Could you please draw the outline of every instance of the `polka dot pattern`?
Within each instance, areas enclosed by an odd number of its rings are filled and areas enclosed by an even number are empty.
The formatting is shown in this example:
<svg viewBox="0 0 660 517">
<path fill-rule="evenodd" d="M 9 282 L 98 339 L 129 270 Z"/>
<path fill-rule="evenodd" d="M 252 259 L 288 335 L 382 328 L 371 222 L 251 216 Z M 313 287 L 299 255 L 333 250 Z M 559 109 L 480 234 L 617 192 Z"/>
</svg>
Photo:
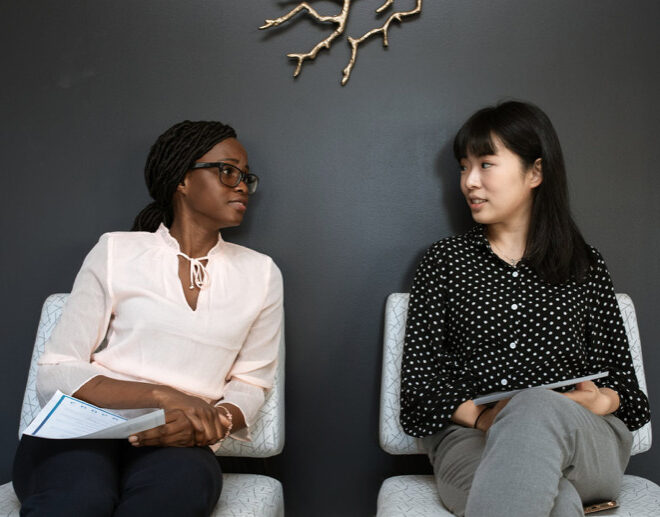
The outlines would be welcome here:
<svg viewBox="0 0 660 517">
<path fill-rule="evenodd" d="M 609 370 L 609 376 L 595 382 L 618 392 L 621 403 L 615 414 L 633 431 L 649 421 L 649 402 L 638 386 L 622 319 L 617 304 L 613 286 L 603 258 L 595 248 L 591 248 L 595 261 L 586 281 L 552 285 L 545 282 L 523 261 L 514 267 L 497 257 L 491 249 L 481 225 L 464 234 L 444 239 L 431 246 L 418 266 L 410 295 L 402 368 L 400 421 L 405 432 L 416 437 L 426 436 L 442 430 L 460 403 L 488 392 L 525 388 Z"/>
</svg>

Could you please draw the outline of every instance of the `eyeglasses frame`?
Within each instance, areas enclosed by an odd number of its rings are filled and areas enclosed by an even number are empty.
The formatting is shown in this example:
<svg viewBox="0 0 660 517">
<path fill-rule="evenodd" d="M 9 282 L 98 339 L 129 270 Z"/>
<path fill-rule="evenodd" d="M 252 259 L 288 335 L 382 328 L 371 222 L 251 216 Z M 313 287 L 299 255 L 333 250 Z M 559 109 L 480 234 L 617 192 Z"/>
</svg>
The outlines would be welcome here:
<svg viewBox="0 0 660 517">
<path fill-rule="evenodd" d="M 196 162 L 190 166 L 190 170 L 206 168 L 217 168 L 220 179 L 222 176 L 222 167 L 229 167 L 239 171 L 240 175 L 238 181 L 233 185 L 227 185 L 220 180 L 223 185 L 233 189 L 242 182 L 244 182 L 248 188 L 248 194 L 252 194 L 256 191 L 256 185 L 254 191 L 250 193 L 248 179 L 255 179 L 258 187 L 259 177 L 254 174 L 245 172 L 238 167 L 230 163 L 220 161 L 218 162 Z"/>
</svg>

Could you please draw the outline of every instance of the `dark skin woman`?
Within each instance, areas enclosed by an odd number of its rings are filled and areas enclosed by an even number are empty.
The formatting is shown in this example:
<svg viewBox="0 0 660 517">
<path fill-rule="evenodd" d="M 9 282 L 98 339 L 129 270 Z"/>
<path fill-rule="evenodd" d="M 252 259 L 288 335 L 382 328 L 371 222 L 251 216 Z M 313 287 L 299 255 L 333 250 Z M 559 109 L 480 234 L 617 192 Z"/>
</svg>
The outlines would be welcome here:
<svg viewBox="0 0 660 517">
<path fill-rule="evenodd" d="M 98 375 L 80 388 L 74 396 L 98 406 L 109 408 L 132 408 L 157 407 L 165 410 L 167 422 L 164 426 L 139 433 L 128 438 L 134 446 L 171 446 L 188 447 L 194 445 L 210 445 L 217 442 L 225 432 L 226 420 L 225 413 L 197 397 L 191 396 L 167 386 L 117 380 Z M 216 243 L 219 230 L 240 225 L 247 209 L 248 201 L 247 187 L 244 180 L 234 187 L 225 186 L 218 178 L 218 169 L 209 167 L 188 171 L 172 197 L 173 217 L 170 233 L 179 243 L 182 252 L 191 257 L 205 256 Z M 247 152 L 236 138 L 229 138 L 214 145 L 212 149 L 199 158 L 199 162 L 227 162 L 244 171 L 249 171 Z M 179 256 L 179 276 L 188 305 L 195 310 L 200 289 L 197 285 L 190 289 L 189 262 L 184 258 Z M 245 427 L 242 413 L 232 404 L 220 404 L 232 413 L 234 431 Z"/>
<path fill-rule="evenodd" d="M 219 122 L 185 121 L 170 127 L 152 146 L 145 168 L 145 179 L 153 202 L 138 214 L 131 231 L 104 234 L 83 262 L 59 322 L 52 334 L 39 361 L 36 390 L 43 404 L 58 390 L 100 407 L 120 410 L 163 408 L 166 424 L 132 435 L 126 440 L 51 440 L 23 435 L 15 460 L 13 482 L 24 515 L 129 516 L 210 516 L 223 488 L 220 466 L 214 455 L 225 439 L 250 440 L 249 427 L 256 417 L 274 378 L 282 326 L 282 283 L 280 271 L 268 256 L 223 240 L 219 231 L 242 224 L 250 196 L 257 189 L 258 177 L 250 173 L 247 154 L 232 128 Z"/>
</svg>

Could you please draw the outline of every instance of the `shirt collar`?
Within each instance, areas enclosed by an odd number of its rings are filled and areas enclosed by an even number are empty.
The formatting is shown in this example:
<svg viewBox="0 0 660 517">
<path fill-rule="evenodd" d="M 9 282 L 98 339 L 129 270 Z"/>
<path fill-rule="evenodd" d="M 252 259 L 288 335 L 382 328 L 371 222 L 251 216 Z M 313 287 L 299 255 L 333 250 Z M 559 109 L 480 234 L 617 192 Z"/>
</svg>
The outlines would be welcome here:
<svg viewBox="0 0 660 517">
<path fill-rule="evenodd" d="M 515 267 L 500 258 L 497 255 L 492 248 L 486 234 L 486 226 L 482 224 L 478 224 L 466 233 L 470 241 L 478 248 L 485 250 L 491 258 L 499 263 L 505 264 L 511 268 L 519 268 L 527 266 L 524 258 L 519 261 Z"/>
<path fill-rule="evenodd" d="M 467 232 L 468 238 L 476 245 L 480 247 L 485 247 L 487 250 L 492 251 L 488 240 L 486 236 L 486 226 L 482 224 L 478 224 Z"/>
<path fill-rule="evenodd" d="M 173 237 L 171 235 L 168 227 L 161 223 L 155 233 L 160 236 L 160 237 L 166 246 L 172 249 L 177 253 L 181 252 L 180 251 L 180 247 L 178 241 Z M 219 252 L 221 247 L 224 242 L 220 232 L 218 232 L 218 240 L 214 246 L 210 249 L 206 256 L 210 257 Z"/>
</svg>

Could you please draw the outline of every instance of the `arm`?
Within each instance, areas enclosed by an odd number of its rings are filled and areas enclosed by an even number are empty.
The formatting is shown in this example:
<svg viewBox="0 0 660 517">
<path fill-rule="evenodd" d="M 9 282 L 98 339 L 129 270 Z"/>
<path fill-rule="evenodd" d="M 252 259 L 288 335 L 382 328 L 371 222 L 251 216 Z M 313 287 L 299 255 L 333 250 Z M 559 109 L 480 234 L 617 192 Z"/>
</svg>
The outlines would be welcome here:
<svg viewBox="0 0 660 517">
<path fill-rule="evenodd" d="M 196 429 L 198 441 L 207 441 L 219 434 L 215 424 L 216 416 L 212 421 L 208 415 L 215 414 L 215 409 L 200 399 L 188 396 L 169 387 L 137 382 L 120 381 L 103 375 L 104 369 L 90 363 L 93 353 L 105 337 L 113 310 L 112 271 L 113 239 L 112 234 L 105 234 L 88 254 L 77 276 L 60 320 L 45 346 L 45 350 L 39 361 L 37 380 L 37 391 L 42 404 L 49 400 L 57 389 L 99 406 L 111 408 L 130 408 L 161 407 L 168 409 L 194 408 L 188 426 L 191 436 Z M 200 413 L 207 416 L 194 416 Z"/>
<path fill-rule="evenodd" d="M 401 409 L 400 418 L 403 429 L 408 434 L 419 437 L 432 434 L 446 426 L 461 404 L 465 404 L 456 416 L 456 423 L 471 426 L 476 418 L 475 405 L 470 401 L 476 396 L 475 383 L 453 355 L 446 342 L 447 314 L 444 264 L 442 260 L 440 245 L 436 244 L 429 249 L 418 266 L 411 290 L 401 370 Z"/>
<path fill-rule="evenodd" d="M 112 235 L 104 234 L 86 257 L 76 278 L 70 295 L 67 300 L 60 320 L 52 333 L 38 362 L 39 366 L 37 376 L 37 391 L 42 407 L 58 389 L 70 396 L 82 385 L 102 371 L 91 364 L 92 354 L 105 337 L 112 313 L 113 303 L 108 270 L 108 262 L 112 246 Z"/>
<path fill-rule="evenodd" d="M 594 256 L 594 264 L 588 278 L 586 287 L 588 308 L 587 344 L 588 360 L 599 371 L 609 371 L 609 376 L 591 383 L 583 383 L 567 395 L 598 414 L 614 413 L 620 419 L 632 430 L 638 429 L 650 419 L 648 399 L 639 387 L 634 369 L 624 326 L 611 279 L 603 258 L 596 250 L 592 249 Z"/>
<path fill-rule="evenodd" d="M 128 439 L 136 446 L 146 445 L 177 446 L 209 445 L 216 442 L 223 436 L 228 423 L 222 421 L 216 409 L 201 398 L 188 395 L 168 386 L 148 383 L 119 380 L 99 375 L 87 382 L 74 393 L 75 397 L 101 407 L 120 409 L 154 407 L 165 409 L 167 424 L 132 436 Z"/>
<path fill-rule="evenodd" d="M 609 388 L 600 388 L 593 382 L 588 381 L 577 384 L 574 390 L 562 394 L 571 399 L 598 415 L 606 415 L 614 412 L 620 407 L 620 399 L 617 392 Z"/>
<path fill-rule="evenodd" d="M 232 435 L 237 438 L 249 440 L 248 428 L 254 421 L 265 400 L 265 390 L 271 389 L 277 366 L 277 361 L 283 326 L 283 290 L 282 275 L 272 260 L 268 259 L 267 267 L 264 277 L 267 286 L 261 308 L 232 367 L 227 376 L 228 382 L 225 388 L 223 397 L 218 403 L 232 412 L 233 418 Z"/>
</svg>

